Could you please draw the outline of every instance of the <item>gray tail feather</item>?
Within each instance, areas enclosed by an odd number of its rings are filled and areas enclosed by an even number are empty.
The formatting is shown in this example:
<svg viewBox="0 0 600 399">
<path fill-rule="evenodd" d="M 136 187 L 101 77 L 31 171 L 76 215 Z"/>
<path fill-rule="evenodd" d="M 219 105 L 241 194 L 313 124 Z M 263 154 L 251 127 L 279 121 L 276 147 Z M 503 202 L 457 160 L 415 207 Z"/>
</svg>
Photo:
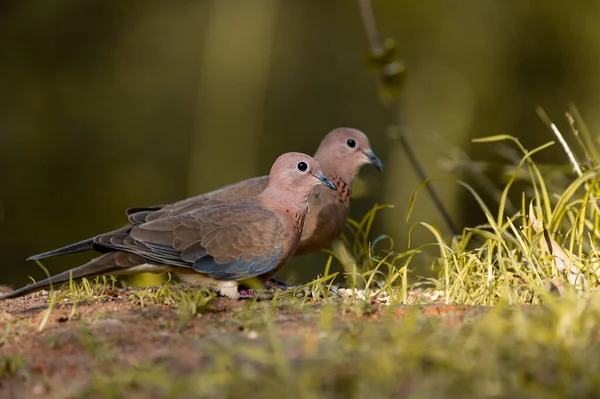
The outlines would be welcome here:
<svg viewBox="0 0 600 399">
<path fill-rule="evenodd" d="M 0 300 L 15 298 L 44 289 L 48 289 L 52 285 L 63 283 L 68 281 L 72 278 L 73 280 L 85 277 L 94 277 L 109 273 L 124 268 L 116 263 L 115 258 L 116 252 L 112 252 L 103 255 L 85 264 L 58 274 L 49 278 L 42 280 L 0 296 Z"/>
<path fill-rule="evenodd" d="M 94 238 L 90 238 L 64 247 L 53 250 L 28 257 L 27 260 L 36 260 L 55 256 L 81 252 L 93 249 Z"/>
</svg>

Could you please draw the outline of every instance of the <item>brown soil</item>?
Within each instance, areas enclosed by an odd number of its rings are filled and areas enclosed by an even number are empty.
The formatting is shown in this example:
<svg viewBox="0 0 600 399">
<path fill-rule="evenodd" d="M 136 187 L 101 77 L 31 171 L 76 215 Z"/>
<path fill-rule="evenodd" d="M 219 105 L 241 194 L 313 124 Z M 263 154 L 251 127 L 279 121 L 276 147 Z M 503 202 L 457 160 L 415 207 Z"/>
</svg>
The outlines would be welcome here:
<svg viewBox="0 0 600 399">
<path fill-rule="evenodd" d="M 43 331 L 38 330 L 48 304 L 47 295 L 36 293 L 23 298 L 0 302 L 0 360 L 18 354 L 24 361 L 24 371 L 3 378 L 0 369 L 0 398 L 61 397 L 69 397 L 69 392 L 76 392 L 88 383 L 89 376 L 94 370 L 98 357 L 111 355 L 110 362 L 127 364 L 160 362 L 168 364 L 171 371 L 184 373 L 202 367 L 203 356 L 191 342 L 218 336 L 228 335 L 242 339 L 247 332 L 238 317 L 240 308 L 249 305 L 245 302 L 220 298 L 214 299 L 210 304 L 210 310 L 182 325 L 176 309 L 166 305 L 137 306 L 116 292 L 112 298 L 78 305 L 71 318 L 72 306 L 67 304 L 53 309 Z M 316 313 L 309 310 L 300 311 L 294 310 L 277 310 L 275 320 L 278 331 L 285 335 L 305 335 L 316 334 Z M 460 324 L 465 315 L 475 309 L 467 306 L 428 305 L 420 308 L 425 315 L 447 317 L 450 325 Z M 343 324 L 354 320 L 358 317 L 354 312 L 340 313 L 335 315 L 336 323 Z M 382 316 L 383 306 L 374 304 L 374 311 L 363 317 L 375 320 Z M 390 314 L 396 317 L 404 317 L 407 312 L 406 308 L 400 307 Z M 3 338 L 7 326 L 11 326 L 8 334 Z"/>
</svg>

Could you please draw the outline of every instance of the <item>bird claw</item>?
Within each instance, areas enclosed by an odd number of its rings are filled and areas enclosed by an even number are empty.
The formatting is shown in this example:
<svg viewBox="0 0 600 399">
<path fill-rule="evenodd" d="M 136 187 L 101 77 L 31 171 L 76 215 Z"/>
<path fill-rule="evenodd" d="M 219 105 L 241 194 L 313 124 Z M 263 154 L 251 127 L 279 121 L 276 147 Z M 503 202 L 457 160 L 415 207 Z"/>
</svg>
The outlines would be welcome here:
<svg viewBox="0 0 600 399">
<path fill-rule="evenodd" d="M 239 299 L 253 299 L 257 295 L 256 291 L 248 289 L 240 289 L 239 291 L 238 289 Z"/>
<path fill-rule="evenodd" d="M 251 289 L 238 289 L 238 293 L 239 295 L 238 299 L 243 300 L 250 300 L 257 299 L 259 300 L 272 299 L 274 295 L 271 293 L 266 292 L 262 292 L 260 293 L 255 290 Z"/>
<path fill-rule="evenodd" d="M 266 291 L 261 290 L 259 291 L 249 288 L 245 285 L 241 285 L 238 289 L 239 299 L 249 300 L 257 298 L 258 299 L 272 299 L 274 296 L 274 290 L 280 290 L 285 291 L 296 288 L 299 286 L 290 285 L 274 277 L 264 283 L 264 287 Z"/>
</svg>

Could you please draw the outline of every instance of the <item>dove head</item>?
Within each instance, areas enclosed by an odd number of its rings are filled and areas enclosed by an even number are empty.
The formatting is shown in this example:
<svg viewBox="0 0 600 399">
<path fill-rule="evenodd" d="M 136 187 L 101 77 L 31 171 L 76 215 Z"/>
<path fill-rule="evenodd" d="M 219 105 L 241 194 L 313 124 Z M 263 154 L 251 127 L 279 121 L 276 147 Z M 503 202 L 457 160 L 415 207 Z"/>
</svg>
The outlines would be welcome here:
<svg viewBox="0 0 600 399">
<path fill-rule="evenodd" d="M 365 164 L 373 164 L 378 170 L 383 171 L 383 164 L 377 156 L 373 153 L 367 136 L 362 132 L 356 129 L 342 127 L 333 130 L 324 137 L 316 153 L 315 157 L 323 169 L 324 173 L 328 176 L 333 177 L 338 177 L 348 183 L 352 183 L 356 177 L 361 167 Z"/>
<path fill-rule="evenodd" d="M 284 201 L 290 201 L 303 203 L 308 201 L 308 197 L 314 188 L 322 184 L 334 190 L 337 189 L 336 185 L 322 173 L 320 165 L 315 159 L 308 155 L 301 153 L 290 152 L 284 154 L 277 158 L 271 169 L 269 176 L 269 183 L 263 194 L 270 197 L 271 200 L 280 198 Z M 289 198 L 282 194 L 288 194 Z"/>
</svg>

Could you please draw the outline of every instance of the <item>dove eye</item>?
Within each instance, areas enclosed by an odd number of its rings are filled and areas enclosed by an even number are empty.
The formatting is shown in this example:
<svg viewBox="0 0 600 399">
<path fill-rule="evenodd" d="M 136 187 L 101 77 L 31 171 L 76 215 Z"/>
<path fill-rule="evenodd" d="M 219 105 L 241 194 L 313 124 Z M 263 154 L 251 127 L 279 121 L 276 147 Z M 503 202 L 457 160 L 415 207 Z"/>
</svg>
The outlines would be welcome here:
<svg viewBox="0 0 600 399">
<path fill-rule="evenodd" d="M 347 141 L 347 145 L 351 148 L 355 148 L 356 146 L 356 141 L 353 139 L 348 139 Z"/>
<path fill-rule="evenodd" d="M 297 164 L 297 169 L 302 172 L 303 172 L 307 171 L 308 167 L 308 165 L 303 161 L 302 161 Z"/>
</svg>

